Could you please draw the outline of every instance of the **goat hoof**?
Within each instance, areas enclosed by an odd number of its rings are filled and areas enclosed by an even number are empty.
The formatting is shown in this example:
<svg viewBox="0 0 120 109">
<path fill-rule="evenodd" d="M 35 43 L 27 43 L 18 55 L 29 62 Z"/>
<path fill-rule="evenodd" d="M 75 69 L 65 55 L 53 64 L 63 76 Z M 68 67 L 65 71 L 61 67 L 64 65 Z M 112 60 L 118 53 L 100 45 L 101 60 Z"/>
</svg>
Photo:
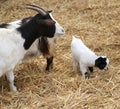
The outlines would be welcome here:
<svg viewBox="0 0 120 109">
<path fill-rule="evenodd" d="M 9 91 L 13 92 L 17 92 L 17 88 L 15 86 L 9 89 L 11 90 Z"/>
<path fill-rule="evenodd" d="M 87 76 L 85 76 L 85 80 L 88 80 L 90 78 Z"/>
<path fill-rule="evenodd" d="M 51 72 L 48 70 L 46 70 L 45 73 L 49 74 Z"/>
</svg>

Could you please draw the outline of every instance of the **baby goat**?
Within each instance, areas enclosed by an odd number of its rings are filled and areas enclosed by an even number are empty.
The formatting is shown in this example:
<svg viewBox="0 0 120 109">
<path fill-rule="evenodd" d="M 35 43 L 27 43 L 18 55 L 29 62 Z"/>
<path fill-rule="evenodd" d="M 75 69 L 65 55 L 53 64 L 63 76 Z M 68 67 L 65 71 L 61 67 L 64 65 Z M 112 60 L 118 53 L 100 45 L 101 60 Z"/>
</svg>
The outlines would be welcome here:
<svg viewBox="0 0 120 109">
<path fill-rule="evenodd" d="M 85 45 L 84 44 L 80 39 L 76 38 L 74 36 L 72 37 L 71 48 L 73 60 L 73 70 L 77 70 L 78 66 L 79 65 L 80 65 L 80 69 L 86 80 L 87 78 L 88 80 L 88 73 L 87 71 L 89 68 L 90 72 L 93 72 L 93 66 L 97 67 L 102 70 L 104 70 L 102 69 L 106 70 L 108 69 L 109 59 L 105 56 L 98 56 L 93 52 Z"/>
<path fill-rule="evenodd" d="M 60 25 L 58 25 L 55 21 L 51 19 L 48 13 L 41 8 L 33 5 L 29 5 L 26 7 L 34 10 L 38 12 L 38 14 L 37 14 L 31 18 L 28 22 L 23 25 L 22 25 L 19 27 L 14 29 L 10 29 L 2 28 L 0 30 L 0 66 L 0 77 L 4 74 L 5 74 L 9 82 L 10 90 L 13 91 L 17 91 L 16 87 L 14 84 L 14 76 L 13 71 L 15 67 L 24 57 L 27 51 L 37 38 L 43 37 L 47 37 L 51 38 L 57 35 L 63 34 L 63 30 L 62 30 Z"/>
<path fill-rule="evenodd" d="M 49 71 L 53 64 L 53 60 L 54 56 L 53 57 L 54 51 L 55 38 L 53 38 L 41 37 L 35 41 L 29 49 L 25 55 L 24 59 L 28 58 L 32 56 L 37 56 L 41 54 L 43 54 L 43 55 L 46 59 L 47 64 L 46 67 L 46 71 Z M 0 24 L 0 28 L 5 28 L 12 29 L 20 27 L 20 26 L 25 24 L 26 23 L 31 19 L 32 19 L 32 17 L 28 17 L 21 20 L 18 20 L 13 22 Z M 63 28 L 61 27 L 60 26 L 58 23 L 53 17 L 51 13 L 49 13 L 50 11 L 45 12 L 48 13 L 51 19 L 55 21 L 58 26 L 59 26 L 60 30 L 62 30 L 60 34 L 59 33 L 59 37 L 60 35 L 64 35 L 64 33 L 65 33 Z"/>
</svg>

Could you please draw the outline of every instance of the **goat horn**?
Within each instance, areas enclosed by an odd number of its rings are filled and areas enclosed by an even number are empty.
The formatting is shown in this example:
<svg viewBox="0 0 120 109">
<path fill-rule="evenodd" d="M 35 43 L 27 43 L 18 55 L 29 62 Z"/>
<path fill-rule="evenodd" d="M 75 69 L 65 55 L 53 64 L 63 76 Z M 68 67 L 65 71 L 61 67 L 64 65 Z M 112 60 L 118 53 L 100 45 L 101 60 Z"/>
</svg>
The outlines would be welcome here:
<svg viewBox="0 0 120 109">
<path fill-rule="evenodd" d="M 27 5 L 26 8 L 34 10 L 38 12 L 43 15 L 46 15 L 46 11 L 38 6 L 29 4 L 25 4 Z"/>
<path fill-rule="evenodd" d="M 39 8 L 46 12 L 44 9 L 37 5 L 32 5 L 34 4 L 30 5 L 32 4 L 26 4 L 26 5 Z"/>
</svg>

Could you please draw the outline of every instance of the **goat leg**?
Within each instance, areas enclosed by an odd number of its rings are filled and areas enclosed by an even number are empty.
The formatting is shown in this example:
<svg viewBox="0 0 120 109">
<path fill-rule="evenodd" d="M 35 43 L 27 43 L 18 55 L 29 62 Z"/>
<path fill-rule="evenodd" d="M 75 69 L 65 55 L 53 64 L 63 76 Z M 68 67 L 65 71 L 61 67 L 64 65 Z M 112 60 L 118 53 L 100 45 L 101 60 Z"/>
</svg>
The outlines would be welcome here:
<svg viewBox="0 0 120 109">
<path fill-rule="evenodd" d="M 88 67 L 89 71 L 92 72 L 93 72 L 93 67 Z"/>
<path fill-rule="evenodd" d="M 51 67 L 52 69 L 53 67 L 53 56 L 49 57 L 47 57 L 46 60 L 47 62 L 46 71 L 49 71 Z"/>
</svg>

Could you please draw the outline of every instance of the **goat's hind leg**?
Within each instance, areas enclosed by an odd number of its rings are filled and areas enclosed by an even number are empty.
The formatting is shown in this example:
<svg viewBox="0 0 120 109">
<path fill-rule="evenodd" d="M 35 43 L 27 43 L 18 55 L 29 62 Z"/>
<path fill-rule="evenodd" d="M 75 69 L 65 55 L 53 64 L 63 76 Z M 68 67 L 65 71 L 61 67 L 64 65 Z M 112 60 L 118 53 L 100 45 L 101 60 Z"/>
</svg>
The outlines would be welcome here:
<svg viewBox="0 0 120 109">
<path fill-rule="evenodd" d="M 79 64 L 73 57 L 73 70 L 76 71 L 77 71 Z"/>
<path fill-rule="evenodd" d="M 16 86 L 14 84 L 14 75 L 12 70 L 6 73 L 6 75 L 7 79 L 9 83 L 10 91 L 16 92 L 17 90 Z"/>
</svg>

